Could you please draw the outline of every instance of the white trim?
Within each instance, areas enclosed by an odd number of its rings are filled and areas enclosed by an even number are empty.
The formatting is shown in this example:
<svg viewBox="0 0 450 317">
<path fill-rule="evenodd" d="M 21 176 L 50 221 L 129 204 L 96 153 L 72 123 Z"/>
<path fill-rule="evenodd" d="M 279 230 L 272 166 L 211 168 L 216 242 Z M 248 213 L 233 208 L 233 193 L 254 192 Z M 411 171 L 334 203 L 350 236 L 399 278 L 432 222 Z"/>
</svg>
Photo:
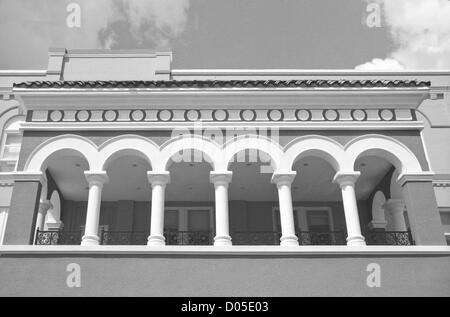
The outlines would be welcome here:
<svg viewBox="0 0 450 317">
<path fill-rule="evenodd" d="M 424 256 L 422 255 L 450 256 L 450 246 L 282 246 L 229 246 L 225 247 L 213 246 L 106 246 L 36 246 L 22 245 L 20 246 L 0 246 L 0 256 L 5 255 L 61 255 L 59 254 L 70 255 L 94 254 L 101 255 L 115 254 L 126 255 L 159 255 L 163 256 L 172 255 L 196 255 L 200 256 L 219 255 L 260 255 L 271 256 L 290 255 L 294 256 L 321 255 L 342 256 L 340 257 L 360 255 L 379 255 L 402 256 L 411 255 Z"/>
<path fill-rule="evenodd" d="M 334 75 L 337 76 L 344 75 L 365 76 L 378 75 L 399 76 L 446 76 L 450 75 L 450 70 L 411 70 L 389 71 L 363 71 L 351 69 L 302 69 L 172 69 L 172 76 L 217 76 L 221 75 L 225 76 L 229 75 L 234 76 L 250 76 L 254 75 L 261 76 L 267 75 L 268 76 L 277 76 L 275 75 L 288 76 Z"/>
<path fill-rule="evenodd" d="M 154 58 L 160 56 L 168 56 L 172 59 L 172 51 L 162 52 L 155 52 L 151 50 L 142 49 L 128 50 L 106 50 L 72 49 L 74 50 L 69 50 L 64 54 L 60 54 L 66 57 L 73 58 L 144 58 Z"/>
<path fill-rule="evenodd" d="M 9 213 L 9 206 L 5 207 L 0 207 L 0 247 L 3 243 L 4 239 L 4 237 L 6 230 L 7 221 Z"/>
<path fill-rule="evenodd" d="M 0 182 L 25 181 L 37 181 L 43 183 L 45 180 L 45 175 L 41 172 L 37 171 L 29 172 L 26 171 L 22 172 L 10 172 L 0 173 Z"/>
<path fill-rule="evenodd" d="M 340 130 L 422 130 L 424 126 L 423 122 L 419 121 L 391 122 L 345 122 L 341 121 L 331 122 L 291 122 L 287 121 L 284 123 L 267 121 L 243 122 L 238 121 L 214 122 L 202 121 L 201 123 L 204 128 L 222 129 L 228 127 L 236 128 L 263 127 L 286 130 L 313 130 L 317 129 Z M 125 131 L 160 130 L 170 130 L 176 128 L 194 128 L 193 122 L 163 122 L 149 121 L 147 122 L 88 122 L 84 123 L 78 122 L 22 122 L 20 129 L 22 131 L 83 131 L 89 130 L 96 131 L 110 130 Z"/>
<path fill-rule="evenodd" d="M 47 70 L 0 70 L 0 76 L 34 76 L 45 77 L 47 74 Z"/>
</svg>

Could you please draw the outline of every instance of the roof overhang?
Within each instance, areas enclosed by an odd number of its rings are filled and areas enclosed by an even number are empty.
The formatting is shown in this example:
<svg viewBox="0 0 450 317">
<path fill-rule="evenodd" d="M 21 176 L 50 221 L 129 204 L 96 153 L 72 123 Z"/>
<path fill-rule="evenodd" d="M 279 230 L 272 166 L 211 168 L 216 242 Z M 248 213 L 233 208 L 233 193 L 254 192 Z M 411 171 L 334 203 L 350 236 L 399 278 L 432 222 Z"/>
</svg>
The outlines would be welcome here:
<svg viewBox="0 0 450 317">
<path fill-rule="evenodd" d="M 335 108 L 350 108 L 354 107 L 377 108 L 415 109 L 426 99 L 430 98 L 430 87 L 429 85 L 414 87 L 291 87 L 226 87 L 146 88 L 35 88 L 15 87 L 13 91 L 25 109 L 29 110 L 70 109 L 89 109 L 101 107 L 111 109 L 121 109 L 151 107 L 169 107 L 176 108 L 191 107 L 236 108 L 241 106 L 262 107 L 302 107 L 306 109 L 310 107 Z"/>
</svg>

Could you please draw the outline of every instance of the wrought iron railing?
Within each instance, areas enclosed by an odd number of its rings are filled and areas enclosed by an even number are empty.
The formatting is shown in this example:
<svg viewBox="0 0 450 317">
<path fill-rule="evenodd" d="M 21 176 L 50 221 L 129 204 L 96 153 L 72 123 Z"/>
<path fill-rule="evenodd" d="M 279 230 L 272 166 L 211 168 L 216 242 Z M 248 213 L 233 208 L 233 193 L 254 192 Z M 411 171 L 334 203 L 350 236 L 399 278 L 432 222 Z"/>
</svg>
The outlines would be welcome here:
<svg viewBox="0 0 450 317">
<path fill-rule="evenodd" d="M 209 231 L 165 231 L 164 235 L 166 239 L 166 244 L 169 245 L 211 245 L 213 240 L 212 233 Z"/>
<path fill-rule="evenodd" d="M 37 230 L 35 238 L 35 245 L 78 245 L 81 243 L 82 231 L 43 231 Z"/>
<path fill-rule="evenodd" d="M 346 236 L 344 231 L 300 231 L 295 234 L 298 236 L 300 246 L 301 245 L 346 245 Z"/>
<path fill-rule="evenodd" d="M 100 240 L 102 245 L 146 245 L 147 243 L 148 234 L 144 232 L 119 231 L 107 231 L 105 230 L 101 232 Z"/>
<path fill-rule="evenodd" d="M 411 232 L 407 231 L 375 231 L 371 232 L 365 232 L 364 234 L 366 241 L 366 245 L 414 245 L 414 242 L 412 238 Z"/>
<path fill-rule="evenodd" d="M 281 233 L 277 232 L 265 231 L 259 231 L 255 232 L 232 232 L 232 243 L 235 245 L 278 245 L 280 242 Z"/>
<path fill-rule="evenodd" d="M 346 235 L 344 231 L 298 231 L 296 234 L 298 237 L 300 245 L 346 245 Z M 211 231 L 165 231 L 166 245 L 213 245 L 213 237 Z M 36 230 L 35 245 L 80 245 L 83 231 L 44 231 Z M 397 231 L 375 231 L 364 233 L 367 245 L 415 245 L 410 231 L 399 232 Z M 103 245 L 146 245 L 147 241 L 148 233 L 142 232 L 120 231 L 102 231 L 100 234 L 100 243 Z M 232 232 L 233 245 L 279 245 L 280 241 L 281 233 L 270 231 L 260 231 L 256 232 Z"/>
</svg>

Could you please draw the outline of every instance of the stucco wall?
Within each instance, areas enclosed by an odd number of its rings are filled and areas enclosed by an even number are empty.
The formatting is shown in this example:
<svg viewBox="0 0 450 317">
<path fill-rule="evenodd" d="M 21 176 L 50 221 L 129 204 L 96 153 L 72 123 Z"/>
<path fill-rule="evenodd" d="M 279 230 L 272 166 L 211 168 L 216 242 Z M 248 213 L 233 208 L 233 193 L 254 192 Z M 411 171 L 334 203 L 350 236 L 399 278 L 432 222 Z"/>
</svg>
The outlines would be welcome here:
<svg viewBox="0 0 450 317">
<path fill-rule="evenodd" d="M 208 296 L 406 296 L 450 296 L 450 255 L 399 255 L 387 254 L 383 256 L 373 255 L 349 255 L 344 253 L 332 255 L 308 255 L 299 253 L 295 255 L 222 255 L 218 254 L 196 255 L 177 254 L 141 255 L 54 255 L 0 255 L 0 275 L 2 279 L 0 290 L 0 296 Z M 66 283 L 69 273 L 66 266 L 72 263 L 79 264 L 81 269 L 81 288 L 69 288 Z M 369 275 L 367 268 L 372 262 L 380 265 L 380 287 L 369 287 L 366 282 Z"/>
</svg>

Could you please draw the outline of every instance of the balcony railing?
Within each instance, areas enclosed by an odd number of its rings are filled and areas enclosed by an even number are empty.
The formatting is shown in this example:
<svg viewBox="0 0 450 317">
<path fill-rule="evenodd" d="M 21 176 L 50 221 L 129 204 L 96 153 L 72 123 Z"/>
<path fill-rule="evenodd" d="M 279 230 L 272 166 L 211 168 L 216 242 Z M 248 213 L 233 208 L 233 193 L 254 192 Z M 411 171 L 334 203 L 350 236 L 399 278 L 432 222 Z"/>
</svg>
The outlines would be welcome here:
<svg viewBox="0 0 450 317">
<path fill-rule="evenodd" d="M 346 245 L 346 233 L 343 231 L 300 231 L 296 233 L 298 237 L 300 245 Z M 213 234 L 209 231 L 169 231 L 164 232 L 167 245 L 213 245 Z M 82 231 L 43 231 L 37 230 L 35 240 L 35 245 L 78 245 L 81 243 Z M 120 231 L 102 231 L 100 234 L 100 243 L 103 245 L 146 245 L 147 241 L 148 233 L 142 232 Z M 233 245 L 279 245 L 280 241 L 281 233 L 272 231 L 260 231 L 256 232 L 232 232 Z M 411 245 L 415 245 L 410 232 L 378 231 L 380 232 L 364 232 L 367 245 L 398 245 L 402 246 Z"/>
<path fill-rule="evenodd" d="M 166 244 L 169 245 L 213 245 L 213 237 L 211 231 L 165 231 L 164 235 L 166 239 Z"/>
<path fill-rule="evenodd" d="M 144 232 L 119 231 L 107 231 L 105 230 L 101 232 L 100 243 L 103 245 L 146 245 L 147 243 L 148 234 Z"/>
<path fill-rule="evenodd" d="M 78 245 L 81 243 L 82 231 L 43 231 L 37 230 L 35 238 L 35 245 Z"/>
<path fill-rule="evenodd" d="M 263 231 L 256 232 L 236 232 L 232 233 L 232 243 L 235 245 L 279 245 L 281 236 L 281 233 L 277 232 Z"/>
<path fill-rule="evenodd" d="M 368 232 L 364 233 L 366 240 L 366 245 L 399 245 L 401 246 L 414 245 L 414 242 L 412 238 L 411 232 L 407 231 L 402 232 L 396 231 L 376 231 L 372 232 Z"/>
<path fill-rule="evenodd" d="M 346 245 L 346 235 L 344 231 L 300 231 L 295 234 L 298 236 L 300 246 L 301 245 Z"/>
</svg>

